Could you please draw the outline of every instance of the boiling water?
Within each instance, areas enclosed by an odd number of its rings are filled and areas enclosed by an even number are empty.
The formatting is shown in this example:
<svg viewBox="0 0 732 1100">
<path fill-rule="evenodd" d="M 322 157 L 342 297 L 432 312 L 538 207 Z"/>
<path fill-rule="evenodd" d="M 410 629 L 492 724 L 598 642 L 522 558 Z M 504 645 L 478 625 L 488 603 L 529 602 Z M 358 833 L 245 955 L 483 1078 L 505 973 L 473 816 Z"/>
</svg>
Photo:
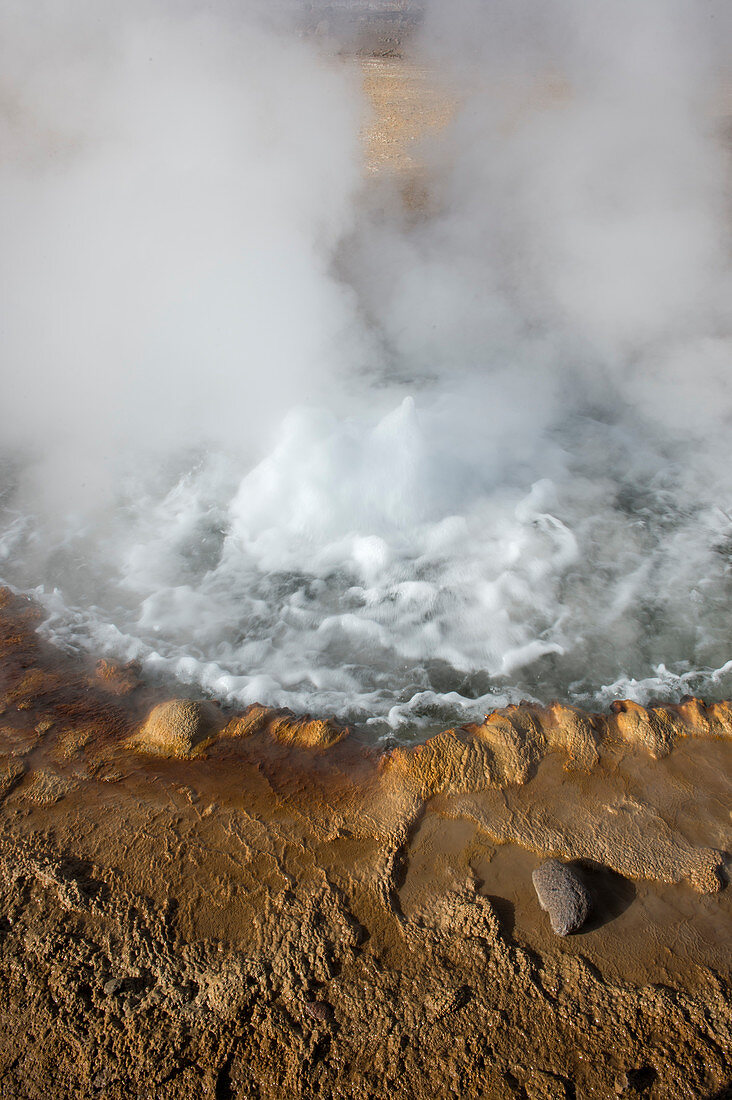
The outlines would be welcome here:
<svg viewBox="0 0 732 1100">
<path fill-rule="evenodd" d="M 55 580 L 34 589 L 48 613 L 43 632 L 59 643 L 142 662 L 233 703 L 258 702 L 338 715 L 386 733 L 464 721 L 511 700 L 560 698 L 595 707 L 618 697 L 677 699 L 689 691 L 717 698 L 731 692 L 732 664 L 729 660 L 730 519 L 718 506 L 698 498 L 669 453 L 661 476 L 655 451 L 628 459 L 640 442 L 618 426 L 572 415 L 564 429 L 573 446 L 533 455 L 513 479 L 488 464 L 485 445 L 457 419 L 447 427 L 440 402 L 421 409 L 410 396 L 383 419 L 308 413 L 290 416 L 272 453 L 243 477 L 232 460 L 209 452 L 164 485 L 133 485 L 100 525 L 68 532 L 44 559 L 37 556 L 45 538 L 33 519 L 7 509 L 1 549 L 5 576 L 31 590 L 39 575 Z"/>
<path fill-rule="evenodd" d="M 248 24 L 232 38 L 231 12 L 178 20 L 164 4 L 139 5 L 104 34 L 81 3 L 54 36 L 8 5 L 9 75 L 16 99 L 6 127 L 15 144 L 2 176 L 6 249 L 8 401 L 0 519 L 0 576 L 44 605 L 43 633 L 60 645 L 130 660 L 237 706 L 257 702 L 340 717 L 381 735 L 415 736 L 523 698 L 605 707 L 614 698 L 677 700 L 688 692 L 716 698 L 732 695 L 732 487 L 727 470 L 731 413 L 722 151 L 708 101 L 699 96 L 700 43 L 688 32 L 693 6 L 675 5 L 674 33 L 656 36 L 669 11 L 650 5 L 645 16 L 603 5 L 603 26 L 559 58 L 574 85 L 562 102 L 531 104 L 532 72 L 558 60 L 524 55 L 510 100 L 483 86 L 467 99 L 452 128 L 424 152 L 434 203 L 418 217 L 406 215 L 396 185 L 387 180 L 363 190 L 358 135 L 363 105 L 352 71 L 320 57 L 309 44 Z M 643 35 L 652 37 L 657 67 L 649 73 Z M 629 18 L 639 56 L 626 49 Z M 36 67 L 18 62 L 19 42 Z"/>
</svg>

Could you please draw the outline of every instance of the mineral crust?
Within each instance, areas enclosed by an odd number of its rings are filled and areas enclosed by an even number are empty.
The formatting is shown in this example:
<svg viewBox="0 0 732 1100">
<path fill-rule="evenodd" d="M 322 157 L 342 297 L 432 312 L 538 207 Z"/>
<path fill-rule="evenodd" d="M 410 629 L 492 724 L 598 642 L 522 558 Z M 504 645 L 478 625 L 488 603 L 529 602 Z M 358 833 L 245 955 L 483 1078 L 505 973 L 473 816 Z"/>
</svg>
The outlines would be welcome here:
<svg viewBox="0 0 732 1100">
<path fill-rule="evenodd" d="M 401 1097 L 579 1097 L 647 1094 L 650 1098 L 721 1097 L 729 1084 L 731 898 L 728 883 L 731 708 L 692 700 L 658 709 L 621 704 L 608 714 L 586 714 L 563 706 L 506 708 L 474 726 L 445 731 L 422 745 L 384 753 L 324 717 L 306 717 L 254 705 L 239 714 L 196 700 L 175 700 L 135 672 L 128 691 L 111 691 L 95 664 L 57 652 L 37 635 L 38 613 L 32 602 L 0 590 L 0 1096 L 31 1100 L 104 1096 L 106 1100 L 196 1100 L 211 1097 Z M 531 879 L 538 860 L 578 860 L 594 905 L 578 936 L 556 937 L 538 908 Z"/>
</svg>

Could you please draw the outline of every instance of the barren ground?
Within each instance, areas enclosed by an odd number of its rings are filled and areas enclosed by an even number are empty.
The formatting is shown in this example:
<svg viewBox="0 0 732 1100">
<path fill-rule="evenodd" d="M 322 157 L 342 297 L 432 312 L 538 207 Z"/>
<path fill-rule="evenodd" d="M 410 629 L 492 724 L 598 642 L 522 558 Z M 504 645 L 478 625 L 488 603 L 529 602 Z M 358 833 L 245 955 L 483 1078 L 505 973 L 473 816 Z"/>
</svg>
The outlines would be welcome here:
<svg viewBox="0 0 732 1100">
<path fill-rule="evenodd" d="M 691 703 L 657 712 L 620 708 L 615 715 L 587 717 L 565 709 L 520 708 L 492 715 L 484 725 L 441 734 L 423 747 L 379 757 L 354 732 L 253 707 L 240 716 L 209 709 L 197 744 L 179 740 L 176 724 L 144 719 L 161 697 L 130 669 L 67 658 L 38 641 L 34 606 L 5 594 L 0 618 L 2 840 L 0 844 L 0 1097 L 442 1097 L 719 1097 L 729 1085 L 729 951 L 732 911 L 727 883 L 732 709 Z M 549 854 L 572 860 L 593 894 L 593 913 L 582 931 L 565 939 L 554 936 L 533 892 L 530 873 Z"/>
</svg>

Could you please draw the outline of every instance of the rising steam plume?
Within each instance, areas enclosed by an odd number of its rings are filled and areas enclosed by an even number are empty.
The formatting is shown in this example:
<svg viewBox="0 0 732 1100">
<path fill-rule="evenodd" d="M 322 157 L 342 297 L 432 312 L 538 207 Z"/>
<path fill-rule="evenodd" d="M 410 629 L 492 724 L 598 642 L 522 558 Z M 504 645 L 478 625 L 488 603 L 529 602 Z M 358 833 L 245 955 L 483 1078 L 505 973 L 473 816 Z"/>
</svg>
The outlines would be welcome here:
<svg viewBox="0 0 732 1100">
<path fill-rule="evenodd" d="M 732 410 L 725 70 L 731 21 L 725 4 L 685 2 L 431 3 L 408 49 L 446 84 L 459 105 L 452 123 L 419 149 L 428 199 L 418 211 L 406 207 L 398 179 L 365 180 L 360 130 L 369 123 L 357 68 L 291 13 L 228 3 L 25 4 L 6 0 L 0 11 L 0 89 L 4 414 L 0 572 L 9 583 L 36 592 L 48 611 L 45 630 L 60 643 L 130 657 L 226 699 L 326 711 L 403 733 L 466 718 L 520 696 L 602 704 L 617 696 L 677 699 L 689 690 L 729 696 L 732 490 L 727 457 Z"/>
</svg>

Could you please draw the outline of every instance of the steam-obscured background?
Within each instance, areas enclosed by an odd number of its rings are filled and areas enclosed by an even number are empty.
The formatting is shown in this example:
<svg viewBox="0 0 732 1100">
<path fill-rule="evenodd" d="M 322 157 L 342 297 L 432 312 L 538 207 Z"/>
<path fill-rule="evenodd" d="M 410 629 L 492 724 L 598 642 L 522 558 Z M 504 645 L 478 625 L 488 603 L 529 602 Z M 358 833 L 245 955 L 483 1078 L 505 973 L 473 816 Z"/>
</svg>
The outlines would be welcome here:
<svg viewBox="0 0 732 1100">
<path fill-rule="evenodd" d="M 384 54 L 400 49 L 458 104 L 452 122 L 412 151 L 423 167 L 417 204 L 394 173 L 365 173 L 362 134 L 371 119 L 354 54 L 377 24 L 364 4 L 320 6 L 175 3 L 4 2 L 0 8 L 0 181 L 3 405 L 0 576 L 42 599 L 48 633 L 60 643 L 131 658 L 237 703 L 257 701 L 338 714 L 403 734 L 467 718 L 510 699 L 559 697 L 595 706 L 618 696 L 676 698 L 688 691 L 729 696 L 732 684 L 729 614 L 732 552 L 728 99 L 729 6 L 688 0 L 447 3 L 380 12 L 377 39 Z"/>
</svg>

